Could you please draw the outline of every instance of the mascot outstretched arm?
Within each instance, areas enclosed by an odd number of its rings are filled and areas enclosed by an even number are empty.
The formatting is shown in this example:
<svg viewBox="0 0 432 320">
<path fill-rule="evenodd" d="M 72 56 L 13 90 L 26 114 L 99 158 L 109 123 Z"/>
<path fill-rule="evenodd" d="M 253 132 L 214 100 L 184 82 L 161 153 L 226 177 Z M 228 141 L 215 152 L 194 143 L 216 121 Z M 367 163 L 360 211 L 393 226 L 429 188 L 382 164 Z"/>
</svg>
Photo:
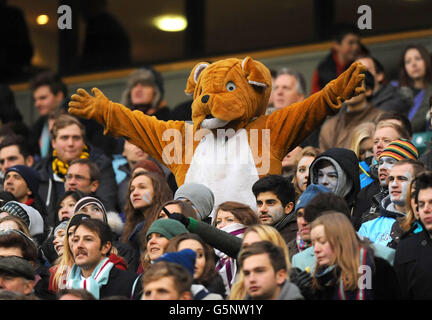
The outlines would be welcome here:
<svg viewBox="0 0 432 320">
<path fill-rule="evenodd" d="M 194 67 L 188 79 L 185 92 L 193 96 L 192 111 L 193 126 L 183 121 L 161 121 L 140 111 L 132 111 L 123 105 L 111 101 L 97 88 L 92 89 L 94 97 L 81 88 L 73 95 L 69 104 L 69 113 L 87 119 L 94 119 L 104 126 L 106 134 L 123 137 L 166 165 L 174 173 L 178 185 L 189 182 L 203 183 L 215 193 L 215 206 L 225 201 L 234 199 L 255 208 L 256 204 L 251 189 L 254 182 L 261 177 L 268 174 L 280 174 L 282 158 L 299 144 L 314 130 L 320 126 L 327 116 L 335 114 L 339 109 L 344 101 L 364 91 L 362 84 L 366 67 L 357 62 L 337 78 L 330 82 L 321 90 L 303 101 L 291 105 L 267 115 L 265 113 L 271 89 L 271 78 L 269 70 L 260 62 L 248 57 L 242 60 L 234 58 L 221 60 L 211 64 L 201 62 Z"/>
</svg>

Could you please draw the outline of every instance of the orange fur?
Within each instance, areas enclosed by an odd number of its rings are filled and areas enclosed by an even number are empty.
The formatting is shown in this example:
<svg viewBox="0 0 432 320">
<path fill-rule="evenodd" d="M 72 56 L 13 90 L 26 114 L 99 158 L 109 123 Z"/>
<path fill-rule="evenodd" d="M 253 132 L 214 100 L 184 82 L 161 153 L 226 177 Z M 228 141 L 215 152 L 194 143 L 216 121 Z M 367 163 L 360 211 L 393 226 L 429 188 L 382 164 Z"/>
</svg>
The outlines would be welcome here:
<svg viewBox="0 0 432 320">
<path fill-rule="evenodd" d="M 232 58 L 218 61 L 212 64 L 200 63 L 195 66 L 188 79 L 185 92 L 193 95 L 192 113 L 193 127 L 182 121 L 160 121 L 139 111 L 133 111 L 109 100 L 96 87 L 92 91 L 96 96 L 92 96 L 82 89 L 72 96 L 72 100 L 69 104 L 69 113 L 88 119 L 95 119 L 105 127 L 105 134 L 116 136 L 123 136 L 130 142 L 141 148 L 159 161 L 163 161 L 164 148 L 178 151 L 178 156 L 182 159 L 181 163 L 165 164 L 173 173 L 179 186 L 183 184 L 189 167 L 186 159 L 192 155 L 200 141 L 194 141 L 192 150 L 185 152 L 185 130 L 187 126 L 195 134 L 206 116 L 210 114 L 219 119 L 230 121 L 223 129 L 246 129 L 249 137 L 253 129 L 270 129 L 270 145 L 258 143 L 258 150 L 254 157 L 256 168 L 260 168 L 259 158 L 264 154 L 269 154 L 270 168 L 265 172 L 258 171 L 260 176 L 267 174 L 280 174 L 282 158 L 291 150 L 301 143 L 312 131 L 320 126 L 327 116 L 337 112 L 343 101 L 362 91 L 361 84 L 366 68 L 360 63 L 353 63 L 350 68 L 317 93 L 302 101 L 278 110 L 269 115 L 264 115 L 271 90 L 271 78 L 269 70 L 261 63 L 248 57 L 244 60 Z M 180 139 L 176 142 L 164 141 L 163 136 L 167 129 L 176 129 Z M 232 92 L 227 90 L 227 82 L 233 82 L 236 87 Z M 209 99 L 205 104 L 202 100 L 203 95 L 208 95 Z M 195 72 L 199 66 L 199 72 Z"/>
</svg>

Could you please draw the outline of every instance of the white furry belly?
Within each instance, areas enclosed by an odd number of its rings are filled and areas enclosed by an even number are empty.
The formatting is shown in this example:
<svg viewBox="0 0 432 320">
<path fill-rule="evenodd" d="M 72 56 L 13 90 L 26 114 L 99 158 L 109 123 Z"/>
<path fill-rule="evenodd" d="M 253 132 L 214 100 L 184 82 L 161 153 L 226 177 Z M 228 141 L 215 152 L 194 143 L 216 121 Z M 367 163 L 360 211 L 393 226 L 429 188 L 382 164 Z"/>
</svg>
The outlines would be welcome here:
<svg viewBox="0 0 432 320">
<path fill-rule="evenodd" d="M 213 191 L 215 198 L 214 210 L 221 203 L 227 201 L 237 201 L 248 205 L 256 212 L 256 201 L 252 191 L 252 186 L 258 179 L 258 174 L 248 142 L 248 138 L 246 130 L 239 130 L 235 135 L 229 138 L 223 137 L 214 137 L 212 133 L 207 134 L 200 142 L 194 153 L 190 166 L 185 178 L 185 183 L 191 182 L 204 184 Z M 211 215 L 213 218 L 214 212 Z"/>
</svg>

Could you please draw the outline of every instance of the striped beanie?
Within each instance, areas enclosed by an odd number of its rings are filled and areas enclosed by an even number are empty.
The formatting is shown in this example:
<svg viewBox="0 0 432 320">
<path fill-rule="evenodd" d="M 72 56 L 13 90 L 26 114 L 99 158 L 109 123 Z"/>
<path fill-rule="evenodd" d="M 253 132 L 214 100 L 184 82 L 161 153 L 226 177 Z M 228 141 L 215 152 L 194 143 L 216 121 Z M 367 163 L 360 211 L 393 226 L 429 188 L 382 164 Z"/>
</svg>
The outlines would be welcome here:
<svg viewBox="0 0 432 320">
<path fill-rule="evenodd" d="M 392 141 L 383 151 L 379 156 L 379 159 L 383 157 L 390 157 L 395 159 L 398 161 L 404 159 L 409 159 L 418 160 L 418 149 L 414 146 L 412 142 L 406 139 L 401 138 Z"/>
<path fill-rule="evenodd" d="M 108 223 L 108 221 L 106 209 L 102 202 L 98 199 L 94 197 L 90 196 L 86 196 L 82 198 L 75 204 L 73 211 L 75 216 L 78 212 L 82 209 L 88 205 L 92 204 L 98 207 L 102 213 L 102 218 L 104 223 Z M 84 212 L 80 212 L 83 213 L 88 214 L 87 210 Z"/>
<path fill-rule="evenodd" d="M 27 228 L 30 224 L 30 220 L 29 216 L 24 208 L 21 203 L 20 203 L 16 201 L 9 201 L 0 208 L 0 212 L 6 212 L 10 215 L 17 217 L 23 220 L 27 226 Z"/>
</svg>

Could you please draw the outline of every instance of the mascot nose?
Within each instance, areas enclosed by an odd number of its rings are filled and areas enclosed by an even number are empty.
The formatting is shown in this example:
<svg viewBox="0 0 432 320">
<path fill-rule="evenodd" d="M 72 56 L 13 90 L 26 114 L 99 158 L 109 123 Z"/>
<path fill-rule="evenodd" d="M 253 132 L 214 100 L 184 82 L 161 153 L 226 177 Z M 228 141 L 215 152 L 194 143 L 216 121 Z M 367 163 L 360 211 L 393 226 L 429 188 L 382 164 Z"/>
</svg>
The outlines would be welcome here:
<svg viewBox="0 0 432 320">
<path fill-rule="evenodd" d="M 203 104 L 204 103 L 207 103 L 210 98 L 210 96 L 208 95 L 204 95 L 201 100 Z"/>
</svg>

